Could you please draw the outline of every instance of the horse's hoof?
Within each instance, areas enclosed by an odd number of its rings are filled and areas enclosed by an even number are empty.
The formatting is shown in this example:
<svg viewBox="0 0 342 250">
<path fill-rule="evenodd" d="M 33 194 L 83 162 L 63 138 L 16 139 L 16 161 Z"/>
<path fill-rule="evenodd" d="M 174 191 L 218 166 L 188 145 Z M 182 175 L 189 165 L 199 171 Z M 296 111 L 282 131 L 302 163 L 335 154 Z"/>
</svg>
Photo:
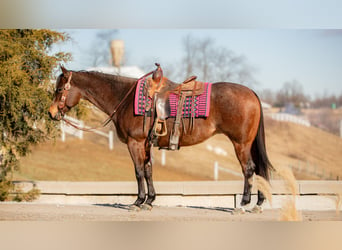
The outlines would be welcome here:
<svg viewBox="0 0 342 250">
<path fill-rule="evenodd" d="M 130 205 L 128 211 L 133 212 L 137 212 L 141 210 L 141 208 L 139 206 L 135 205 Z"/>
<path fill-rule="evenodd" d="M 245 208 L 241 207 L 237 208 L 236 207 L 233 211 L 233 215 L 245 214 L 246 211 Z"/>
<path fill-rule="evenodd" d="M 141 207 L 142 210 L 151 211 L 153 207 L 152 206 L 152 205 L 144 203 Z"/>
<path fill-rule="evenodd" d="M 263 211 L 263 210 L 262 206 L 256 205 L 255 205 L 251 211 L 251 213 L 262 213 Z"/>
</svg>

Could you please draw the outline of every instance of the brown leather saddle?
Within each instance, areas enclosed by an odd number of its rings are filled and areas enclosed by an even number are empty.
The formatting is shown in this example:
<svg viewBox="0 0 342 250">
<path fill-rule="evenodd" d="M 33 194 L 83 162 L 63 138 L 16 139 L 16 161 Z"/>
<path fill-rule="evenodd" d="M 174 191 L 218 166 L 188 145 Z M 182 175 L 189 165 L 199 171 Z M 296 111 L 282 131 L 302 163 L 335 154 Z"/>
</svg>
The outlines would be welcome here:
<svg viewBox="0 0 342 250">
<path fill-rule="evenodd" d="M 152 98 L 153 98 L 155 93 L 161 92 L 165 87 L 165 83 L 167 82 L 167 77 L 166 79 L 163 75 L 163 72 L 160 66 L 160 64 L 156 63 L 157 69 L 153 72 L 152 77 L 147 79 L 147 83 L 148 95 Z"/>
<path fill-rule="evenodd" d="M 202 94 L 205 90 L 205 86 L 204 82 L 202 82 L 196 81 L 197 77 L 198 76 L 191 76 L 181 83 L 181 84 L 171 91 L 172 93 L 179 94 L 180 94 L 182 91 L 184 95 L 189 96 L 196 96 Z"/>
<path fill-rule="evenodd" d="M 165 90 L 171 93 L 174 93 L 178 95 L 182 92 L 184 95 L 189 96 L 196 96 L 202 94 L 205 90 L 205 83 L 203 82 L 196 81 L 197 77 L 198 76 L 192 76 L 188 78 L 181 83 L 172 85 L 171 90 L 170 91 L 170 87 L 166 87 L 166 83 L 168 80 L 167 78 L 163 76 L 163 72 L 159 64 L 156 63 L 157 68 L 153 74 L 151 78 L 147 79 L 148 93 L 150 97 L 153 97 L 155 93 L 164 91 Z"/>
<path fill-rule="evenodd" d="M 190 96 L 194 102 L 195 96 L 202 94 L 205 90 L 205 83 L 197 81 L 196 82 L 197 76 L 192 76 L 188 78 L 180 84 L 176 84 L 172 83 L 171 85 L 166 84 L 169 80 L 163 76 L 163 72 L 159 64 L 156 63 L 157 69 L 153 73 L 152 78 L 148 79 L 147 90 L 149 95 L 152 99 L 152 111 L 154 110 L 156 113 L 156 117 L 153 123 L 152 132 L 154 136 L 159 137 L 166 136 L 168 131 L 166 125 L 167 112 L 166 103 L 168 103 L 168 97 L 171 92 L 179 96 L 177 112 L 176 116 L 170 136 L 169 148 L 167 149 L 174 150 L 179 149 L 180 127 L 181 122 L 183 105 L 186 98 Z M 190 128 L 192 131 L 194 124 L 194 116 L 190 118 Z M 192 102 L 192 107 L 194 106 Z"/>
</svg>

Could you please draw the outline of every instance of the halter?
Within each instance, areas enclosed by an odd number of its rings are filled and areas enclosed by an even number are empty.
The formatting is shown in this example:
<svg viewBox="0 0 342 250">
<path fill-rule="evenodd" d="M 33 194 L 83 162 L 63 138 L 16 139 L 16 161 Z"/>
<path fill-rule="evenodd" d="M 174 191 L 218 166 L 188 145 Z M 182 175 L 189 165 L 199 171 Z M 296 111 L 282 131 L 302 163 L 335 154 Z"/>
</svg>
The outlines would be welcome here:
<svg viewBox="0 0 342 250">
<path fill-rule="evenodd" d="M 66 105 L 66 100 L 68 93 L 71 88 L 71 84 L 70 84 L 72 76 L 72 72 L 69 72 L 68 80 L 66 84 L 64 86 L 62 95 L 60 100 L 58 104 L 58 108 L 60 112 L 61 112 L 63 116 L 64 114 L 63 110 Z"/>
</svg>

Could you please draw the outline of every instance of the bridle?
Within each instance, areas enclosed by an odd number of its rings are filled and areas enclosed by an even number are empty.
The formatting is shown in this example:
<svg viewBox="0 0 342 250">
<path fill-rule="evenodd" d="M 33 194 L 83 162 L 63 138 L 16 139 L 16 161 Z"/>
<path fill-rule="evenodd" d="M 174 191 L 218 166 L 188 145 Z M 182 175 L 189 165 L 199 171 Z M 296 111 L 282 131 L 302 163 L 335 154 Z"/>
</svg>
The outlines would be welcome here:
<svg viewBox="0 0 342 250">
<path fill-rule="evenodd" d="M 66 100 L 68 93 L 69 92 L 71 88 L 71 83 L 72 73 L 70 70 L 67 83 L 64 85 L 62 94 L 61 99 L 58 104 L 58 109 L 62 116 L 62 120 L 71 126 L 77 129 L 85 131 L 89 131 L 103 127 L 104 127 L 109 124 L 109 123 L 123 103 L 125 102 L 127 98 L 134 89 L 139 81 L 144 78 L 152 74 L 153 74 L 154 70 L 144 75 L 137 80 L 136 81 L 131 87 L 123 98 L 119 103 L 114 109 L 112 113 L 108 117 L 102 124 L 101 126 L 89 128 L 83 128 L 78 126 L 69 120 L 64 117 L 65 113 L 63 110 L 66 106 Z"/>
<path fill-rule="evenodd" d="M 61 113 L 63 117 L 65 113 L 64 113 L 63 109 L 65 108 L 66 104 L 66 100 L 68 93 L 71 88 L 71 84 L 70 84 L 72 76 L 72 72 L 69 72 L 68 80 L 67 83 L 64 84 L 63 91 L 61 98 L 58 104 L 58 109 L 60 113 Z"/>
</svg>

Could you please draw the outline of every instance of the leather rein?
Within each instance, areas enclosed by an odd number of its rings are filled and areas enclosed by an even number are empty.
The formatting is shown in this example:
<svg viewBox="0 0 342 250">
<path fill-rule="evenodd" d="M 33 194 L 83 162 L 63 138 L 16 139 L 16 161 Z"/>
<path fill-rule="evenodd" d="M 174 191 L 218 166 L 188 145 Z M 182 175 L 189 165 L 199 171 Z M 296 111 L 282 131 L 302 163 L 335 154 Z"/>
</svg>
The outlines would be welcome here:
<svg viewBox="0 0 342 250">
<path fill-rule="evenodd" d="M 108 117 L 102 124 L 103 125 L 95 127 L 87 128 L 83 128 L 78 126 L 69 120 L 64 117 L 64 112 L 62 111 L 63 109 L 66 105 L 66 100 L 68 93 L 71 88 L 71 84 L 72 72 L 69 72 L 68 80 L 66 84 L 64 85 L 63 92 L 61 99 L 58 105 L 58 108 L 62 115 L 62 120 L 69 125 L 77 129 L 84 131 L 91 131 L 100 128 L 104 127 L 109 124 L 109 123 L 112 119 L 118 110 L 125 101 L 130 94 L 134 89 L 139 81 L 144 78 L 152 74 L 153 74 L 154 71 L 152 71 L 148 73 L 139 78 L 132 86 L 128 91 L 121 101 L 119 103 L 114 109 L 112 113 Z"/>
</svg>

